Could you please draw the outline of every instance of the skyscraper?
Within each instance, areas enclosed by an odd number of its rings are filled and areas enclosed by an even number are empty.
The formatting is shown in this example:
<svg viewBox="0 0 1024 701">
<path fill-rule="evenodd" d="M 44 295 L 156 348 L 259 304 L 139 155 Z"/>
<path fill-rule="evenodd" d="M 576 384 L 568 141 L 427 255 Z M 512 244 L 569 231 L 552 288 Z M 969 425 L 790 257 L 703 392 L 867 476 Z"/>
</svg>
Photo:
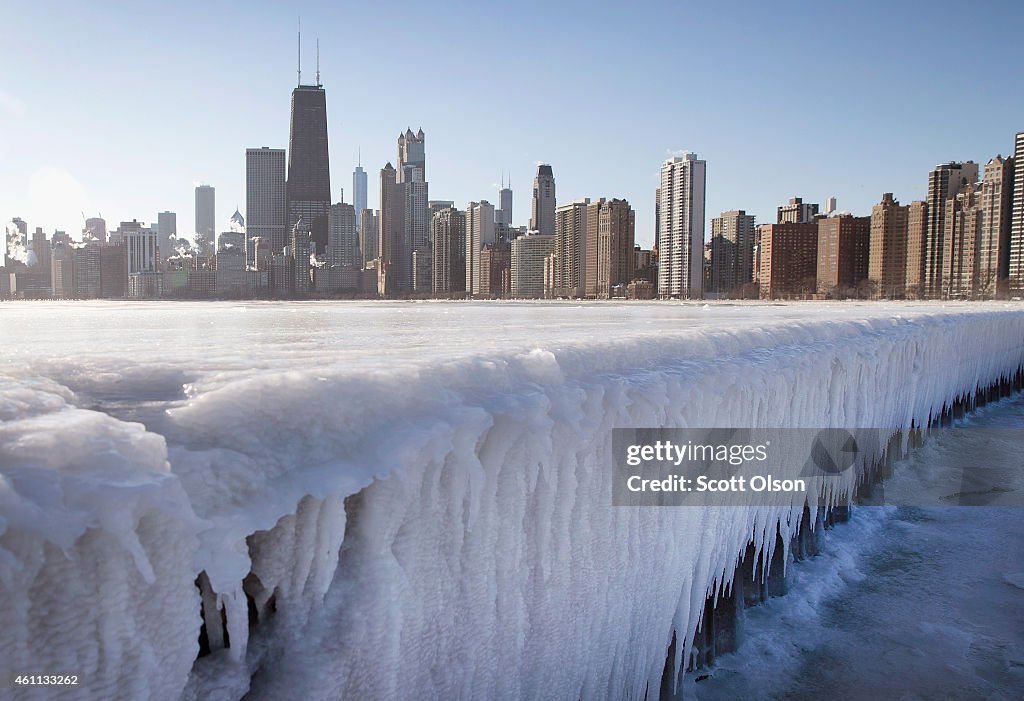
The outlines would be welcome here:
<svg viewBox="0 0 1024 701">
<path fill-rule="evenodd" d="M 320 83 L 318 70 L 316 85 L 299 85 L 292 91 L 287 183 L 287 230 L 292 231 L 296 222 L 301 218 L 305 220 L 318 253 L 324 253 L 327 242 L 328 210 L 331 204 L 326 101 L 325 91 Z"/>
<path fill-rule="evenodd" d="M 311 234 L 308 224 L 301 216 L 292 229 L 291 241 L 288 250 L 291 255 L 286 257 L 293 265 L 292 292 L 298 295 L 308 294 L 311 288 L 310 266 L 311 246 Z"/>
<path fill-rule="evenodd" d="M 499 193 L 499 207 L 496 211 L 495 216 L 497 224 L 503 224 L 510 227 L 512 223 L 513 193 L 511 187 L 506 185 L 502 177 L 502 184 Z"/>
<path fill-rule="evenodd" d="M 161 260 L 165 260 L 171 255 L 175 247 L 177 238 L 176 215 L 174 212 L 165 211 L 158 213 L 157 227 L 158 241 L 160 252 Z"/>
<path fill-rule="evenodd" d="M 906 293 L 908 298 L 924 298 L 927 293 L 927 247 L 928 213 L 929 209 L 927 201 L 916 201 L 908 205 L 907 218 L 907 226 Z"/>
<path fill-rule="evenodd" d="M 544 235 L 553 235 L 555 227 L 555 211 L 556 205 L 555 184 L 551 165 L 546 164 L 538 164 L 533 189 L 530 229 Z"/>
<path fill-rule="evenodd" d="M 354 207 L 350 204 L 340 202 L 330 206 L 328 218 L 328 241 L 326 251 L 326 261 L 315 272 L 316 289 L 325 291 L 354 290 L 357 285 L 357 272 L 362 263 L 359 250 Z"/>
<path fill-rule="evenodd" d="M 422 172 L 424 180 L 426 179 L 425 166 L 425 136 L 421 127 L 415 135 L 408 127 L 406 133 L 400 133 L 398 140 L 398 156 L 399 172 L 407 166 L 418 167 Z"/>
<path fill-rule="evenodd" d="M 428 205 L 428 184 L 425 178 L 425 136 L 421 128 L 415 134 L 408 128 L 405 133 L 398 136 L 398 165 L 396 177 L 404 200 L 404 239 L 407 249 L 401 254 L 409 258 L 403 270 L 403 278 L 395 282 L 401 291 L 430 292 L 431 286 Z"/>
<path fill-rule="evenodd" d="M 894 198 L 892 193 L 884 193 L 880 203 L 873 207 L 871 217 L 868 272 L 868 277 L 877 287 L 877 295 L 889 298 L 902 298 L 906 290 L 907 249 L 908 230 L 907 225 L 908 206 L 903 206 Z"/>
<path fill-rule="evenodd" d="M 632 279 L 635 268 L 635 214 L 628 202 L 623 199 L 602 200 L 593 203 L 588 214 L 588 229 L 594 233 L 593 241 L 588 233 L 587 266 L 587 296 L 595 296 L 599 298 L 609 298 L 616 295 L 616 288 L 620 288 L 623 296 L 625 287 Z"/>
<path fill-rule="evenodd" d="M 361 160 L 354 170 L 352 179 L 353 183 L 352 189 L 353 193 L 353 205 L 355 209 L 356 225 L 357 230 L 360 230 L 362 212 L 367 206 L 367 185 L 368 181 L 366 172 L 361 168 Z"/>
<path fill-rule="evenodd" d="M 433 260 L 432 277 L 432 290 L 435 294 L 444 295 L 464 292 L 467 278 L 465 249 L 466 241 L 466 215 L 453 207 L 448 207 L 435 212 L 432 217 Z"/>
<path fill-rule="evenodd" d="M 408 283 L 411 279 L 409 272 L 411 264 L 411 252 L 406 238 L 404 190 L 398 182 L 396 170 L 389 161 L 380 172 L 380 201 L 378 251 L 379 256 L 378 273 L 378 293 L 385 296 L 408 291 Z"/>
<path fill-rule="evenodd" d="M 1013 191 L 1012 212 L 1009 253 L 1009 293 L 1016 296 L 1024 295 L 1024 131 L 1017 133 L 1015 137 Z"/>
<path fill-rule="evenodd" d="M 90 217 L 85 220 L 85 227 L 83 230 L 83 241 L 93 240 L 99 243 L 107 243 L 107 232 L 106 221 L 100 217 Z"/>
<path fill-rule="evenodd" d="M 195 222 L 196 248 L 201 256 L 208 257 L 214 255 L 215 235 L 215 188 L 209 185 L 202 184 L 195 188 Z"/>
<path fill-rule="evenodd" d="M 250 263 L 262 269 L 266 268 L 268 260 L 256 261 L 252 240 L 259 238 L 262 244 L 260 250 L 280 255 L 286 243 L 286 155 L 284 149 L 273 149 L 264 147 L 246 149 L 246 218 L 247 222 L 246 239 L 247 255 Z"/>
<path fill-rule="evenodd" d="M 811 294 L 816 288 L 818 241 L 818 223 L 812 222 L 788 222 L 760 225 L 758 229 L 760 256 L 758 277 L 760 298 L 765 299 Z M 663 279 L 659 270 L 659 280 Z"/>
<path fill-rule="evenodd" d="M 485 200 L 478 202 L 469 202 L 465 214 L 465 231 L 466 243 L 465 247 L 466 293 L 470 296 L 481 294 L 481 252 L 484 247 L 495 243 L 494 206 Z"/>
<path fill-rule="evenodd" d="M 586 257 L 588 226 L 588 218 L 590 203 L 589 198 L 581 198 L 559 207 L 555 211 L 555 247 L 552 262 L 552 284 L 554 296 L 564 297 L 581 297 L 585 295 L 586 275 Z"/>
<path fill-rule="evenodd" d="M 871 231 L 871 217 L 855 217 L 849 214 L 834 214 L 830 216 L 817 218 L 818 234 L 818 248 L 816 258 L 816 270 L 818 292 L 851 296 L 868 276 L 869 254 Z"/>
<path fill-rule="evenodd" d="M 928 225 L 926 239 L 926 278 L 925 282 L 927 294 L 938 297 L 941 293 L 942 281 L 945 221 L 945 208 L 948 201 L 953 200 L 964 186 L 975 183 L 978 178 L 978 165 L 971 161 L 961 163 L 951 162 L 937 166 L 929 173 L 927 201 L 928 205 Z"/>
<path fill-rule="evenodd" d="M 722 213 L 711 221 L 711 273 L 709 283 L 711 292 L 723 295 L 738 295 L 743 285 L 752 282 L 754 258 L 754 216 L 746 214 L 745 210 L 734 210 Z"/>
<path fill-rule="evenodd" d="M 943 249 L 940 254 L 942 262 L 942 267 L 937 290 L 934 294 L 942 298 L 965 299 L 978 295 L 978 278 L 977 257 L 982 218 L 982 213 L 976 188 L 973 183 L 966 183 L 957 194 L 946 202 L 942 238 Z"/>
<path fill-rule="evenodd" d="M 542 235 L 535 232 L 531 232 L 512 240 L 510 248 L 511 296 L 525 298 L 540 298 L 544 296 L 544 261 L 554 250 L 554 236 Z"/>
<path fill-rule="evenodd" d="M 332 266 L 354 266 L 359 252 L 354 209 L 353 205 L 344 203 L 336 203 L 329 209 L 329 237 L 326 251 L 327 263 Z"/>
<path fill-rule="evenodd" d="M 658 293 L 660 297 L 700 297 L 703 290 L 703 254 L 706 162 L 698 159 L 694 153 L 684 151 L 683 155 L 666 160 L 661 167 L 660 199 L 658 209 L 658 258 L 659 262 Z"/>
<path fill-rule="evenodd" d="M 978 205 L 982 212 L 981 229 L 979 233 L 977 261 L 978 287 L 977 294 L 987 298 L 994 298 L 1001 287 L 1005 291 L 1005 281 L 1009 274 L 1009 253 L 1013 183 L 1015 169 L 1018 165 L 1013 157 L 1004 158 L 997 156 L 984 165 L 983 176 L 978 195 Z"/>
<path fill-rule="evenodd" d="M 359 235 L 359 245 L 362 258 L 361 265 L 364 269 L 367 266 L 368 262 L 377 258 L 379 254 L 378 249 L 378 218 L 374 210 L 366 208 L 360 212 L 358 229 Z"/>
</svg>

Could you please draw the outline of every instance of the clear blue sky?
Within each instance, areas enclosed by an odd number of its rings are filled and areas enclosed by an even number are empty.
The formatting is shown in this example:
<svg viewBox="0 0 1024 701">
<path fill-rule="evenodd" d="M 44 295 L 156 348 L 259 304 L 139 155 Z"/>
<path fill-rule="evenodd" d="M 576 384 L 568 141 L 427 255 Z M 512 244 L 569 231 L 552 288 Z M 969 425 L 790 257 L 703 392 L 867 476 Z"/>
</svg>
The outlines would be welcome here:
<svg viewBox="0 0 1024 701">
<path fill-rule="evenodd" d="M 501 171 L 510 172 L 515 195 L 515 224 L 527 224 L 534 163 L 552 163 L 560 202 L 583 196 L 626 197 L 637 212 L 637 241 L 648 245 L 653 237 L 653 194 L 661 161 L 674 150 L 692 150 L 708 161 L 707 213 L 742 207 L 766 222 L 791 194 L 817 202 L 834 193 L 843 209 L 865 214 L 886 190 L 905 202 L 923 197 L 928 169 L 942 161 L 972 159 L 980 163 L 1011 150 L 1014 132 L 1024 129 L 1024 55 L 1013 32 L 1024 26 L 1024 2 L 809 2 L 805 3 L 679 2 L 604 5 L 593 2 L 511 2 L 376 3 L 364 2 L 248 3 L 10 3 L 5 7 L 0 92 L 0 219 L 22 216 L 32 226 L 80 232 L 82 211 L 102 213 L 112 227 L 121 219 L 154 220 L 158 210 L 177 211 L 179 235 L 193 232 L 193 185 L 201 181 L 216 186 L 218 227 L 224 227 L 236 204 L 244 211 L 244 148 L 287 145 L 290 91 L 295 83 L 296 13 L 302 13 L 305 78 L 313 79 L 314 37 L 320 37 L 322 80 L 328 96 L 332 189 L 349 194 L 358 147 L 370 179 L 370 203 L 376 205 L 376 171 L 395 156 L 395 138 L 409 125 L 427 135 L 427 170 L 431 199 L 494 200 Z"/>
</svg>

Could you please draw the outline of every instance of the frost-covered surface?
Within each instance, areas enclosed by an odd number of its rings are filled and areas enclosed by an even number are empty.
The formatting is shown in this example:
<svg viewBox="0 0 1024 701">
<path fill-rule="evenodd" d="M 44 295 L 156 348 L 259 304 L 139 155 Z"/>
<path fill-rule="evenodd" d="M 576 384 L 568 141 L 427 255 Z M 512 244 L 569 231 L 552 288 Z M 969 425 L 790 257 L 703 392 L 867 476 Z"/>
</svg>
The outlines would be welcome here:
<svg viewBox="0 0 1024 701">
<path fill-rule="evenodd" d="M 85 683 L 66 698 L 249 699 L 308 698 L 642 698 L 647 687 L 658 688 L 671 635 L 690 640 L 708 591 L 728 580 L 751 537 L 766 558 L 780 527 L 785 541 L 798 523 L 803 504 L 722 508 L 611 507 L 610 429 L 622 426 L 791 426 L 898 427 L 924 421 L 948 402 L 1017 370 L 1024 361 L 1024 309 L 1018 305 L 330 304 L 38 304 L 0 307 L 0 596 L 0 661 L 14 671 L 81 674 Z M 201 574 L 212 654 L 197 660 Z M 260 620 L 250 631 L 247 594 Z"/>
</svg>

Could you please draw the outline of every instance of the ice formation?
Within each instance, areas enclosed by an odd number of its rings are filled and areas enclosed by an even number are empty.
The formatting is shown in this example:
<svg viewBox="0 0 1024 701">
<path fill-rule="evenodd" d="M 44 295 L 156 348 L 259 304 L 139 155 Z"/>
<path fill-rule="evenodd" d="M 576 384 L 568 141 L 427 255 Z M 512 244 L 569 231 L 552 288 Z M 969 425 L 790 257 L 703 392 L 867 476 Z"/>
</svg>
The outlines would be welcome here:
<svg viewBox="0 0 1024 701">
<path fill-rule="evenodd" d="M 322 306 L 203 306 L 174 332 L 213 340 L 199 358 L 147 340 L 122 340 L 70 362 L 64 349 L 3 351 L 6 377 L 0 379 L 0 660 L 13 671 L 80 674 L 85 682 L 61 698 L 310 699 L 490 698 L 495 699 L 642 699 L 660 685 L 671 639 L 692 640 L 707 596 L 727 585 L 749 543 L 768 559 L 779 531 L 785 544 L 799 524 L 804 504 L 695 508 L 611 507 L 611 429 L 626 426 L 918 427 L 952 401 L 1016 372 L 1024 363 L 1024 315 L 1019 307 L 896 305 L 757 306 L 729 307 L 583 305 L 573 318 L 566 306 L 416 305 L 386 307 L 387 313 L 427 319 L 427 341 L 395 324 L 399 352 L 380 340 L 363 364 L 316 339 Z M 512 343 L 489 341 L 471 321 L 505 314 L 538 331 Z M 558 333 L 538 326 L 554 310 L 577 321 Z M 436 350 L 442 319 L 457 317 L 448 350 Z M 238 311 L 228 336 L 202 324 Z M 37 329 L 12 329 L 15 344 L 35 344 Z M 251 316 L 281 314 L 279 329 Z M 683 665 L 688 650 L 678 645 L 673 665 Z M 123 353 L 137 362 L 129 366 L 110 359 Z M 304 320 L 289 327 L 285 311 Z"/>
</svg>

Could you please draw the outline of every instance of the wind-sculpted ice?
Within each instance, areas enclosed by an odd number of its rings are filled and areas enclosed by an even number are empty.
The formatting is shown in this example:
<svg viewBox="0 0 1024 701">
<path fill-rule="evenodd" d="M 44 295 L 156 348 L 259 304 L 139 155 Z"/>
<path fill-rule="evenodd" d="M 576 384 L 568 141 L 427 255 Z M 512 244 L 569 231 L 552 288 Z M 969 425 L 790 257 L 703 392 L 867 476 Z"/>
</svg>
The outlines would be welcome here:
<svg viewBox="0 0 1024 701">
<path fill-rule="evenodd" d="M 188 383 L 183 396 L 147 397 L 149 409 L 119 414 L 100 401 L 95 376 L 53 358 L 42 364 L 0 381 L 0 660 L 7 671 L 80 674 L 83 683 L 61 698 L 314 699 L 641 699 L 659 689 L 671 640 L 692 641 L 708 595 L 727 587 L 749 542 L 767 562 L 778 539 L 787 544 L 803 516 L 803 498 L 727 507 L 612 507 L 612 429 L 623 427 L 906 427 L 923 424 L 954 400 L 1017 372 L 1024 361 L 1024 313 L 1015 307 L 833 307 L 828 315 L 780 319 L 764 306 L 764 323 L 701 322 L 608 336 L 595 316 L 579 341 L 538 336 L 504 348 L 488 345 L 414 362 L 354 366 L 316 350 L 290 370 L 264 358 L 255 370 L 178 368 L 166 353 L 142 357 L 124 382 L 143 388 L 149 362 L 156 387 L 164 376 Z M 854 487 L 854 474 L 823 499 L 843 500 Z M 251 355 L 287 356 L 285 348 L 253 346 Z M 678 669 L 690 651 L 681 644 L 673 662 Z"/>
</svg>

